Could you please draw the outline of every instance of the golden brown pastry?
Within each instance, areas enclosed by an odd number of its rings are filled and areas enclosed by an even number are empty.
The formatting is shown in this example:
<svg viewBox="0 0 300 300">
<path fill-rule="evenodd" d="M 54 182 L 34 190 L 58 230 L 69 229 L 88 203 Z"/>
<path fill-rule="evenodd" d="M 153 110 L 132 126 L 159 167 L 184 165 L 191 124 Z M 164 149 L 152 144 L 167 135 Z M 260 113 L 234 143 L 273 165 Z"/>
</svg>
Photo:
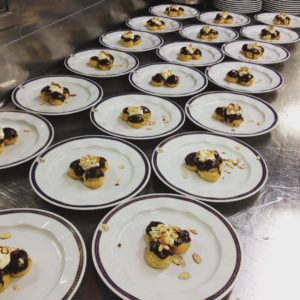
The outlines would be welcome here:
<svg viewBox="0 0 300 300">
<path fill-rule="evenodd" d="M 62 105 L 66 99 L 67 100 L 71 96 L 68 88 L 64 87 L 61 85 L 55 82 L 51 82 L 50 85 L 47 86 L 42 89 L 40 93 L 40 98 L 44 101 L 56 106 Z"/>
<path fill-rule="evenodd" d="M 197 60 L 201 58 L 202 54 L 200 49 L 196 47 L 195 47 L 191 44 L 189 44 L 189 45 L 180 49 L 179 58 L 180 60 L 185 61 Z"/>
<path fill-rule="evenodd" d="M 232 127 L 238 127 L 242 124 L 244 120 L 242 114 L 242 110 L 240 106 L 237 104 L 231 103 L 224 107 L 217 107 L 212 117 L 217 120 L 223 122 Z"/>
<path fill-rule="evenodd" d="M 154 31 L 163 30 L 165 27 L 165 22 L 160 19 L 157 17 L 153 17 L 146 22 L 146 26 L 149 30 Z"/>
<path fill-rule="evenodd" d="M 228 12 L 224 11 L 217 13 L 216 17 L 215 17 L 214 21 L 219 24 L 232 24 L 233 20 L 233 18 Z"/>
<path fill-rule="evenodd" d="M 201 29 L 198 34 L 198 38 L 204 40 L 213 40 L 218 38 L 218 31 L 217 31 L 209 26 L 210 25 L 204 25 Z"/>
<path fill-rule="evenodd" d="M 105 51 L 101 51 L 98 57 L 96 56 L 91 57 L 89 61 L 89 65 L 92 67 L 97 68 L 104 71 L 109 70 L 113 67 L 114 59 L 114 57 L 109 53 Z"/>
<path fill-rule="evenodd" d="M 253 85 L 254 81 L 254 76 L 250 73 L 248 68 L 244 66 L 245 67 L 242 67 L 238 70 L 233 69 L 228 72 L 225 77 L 225 81 L 232 83 L 238 83 L 245 86 L 249 86 Z"/>
<path fill-rule="evenodd" d="M 146 123 L 146 122 L 150 120 L 151 116 L 151 111 L 145 106 L 129 106 L 125 108 L 124 108 L 120 115 L 121 119 L 126 122 L 128 123 L 128 125 L 132 127 L 137 129 L 143 127 Z"/>
<path fill-rule="evenodd" d="M 261 30 L 260 37 L 264 40 L 279 40 L 280 38 L 280 31 L 276 30 L 274 26 L 269 26 Z"/>
<path fill-rule="evenodd" d="M 209 182 L 214 182 L 218 180 L 221 174 L 220 167 L 222 163 L 222 159 L 219 154 L 216 150 L 202 150 L 198 152 L 193 152 L 189 154 L 185 157 L 185 164 L 188 169 L 194 171 L 203 179 Z"/>
<path fill-rule="evenodd" d="M 178 76 L 174 75 L 172 71 L 168 69 L 164 69 L 166 70 L 163 70 L 152 77 L 151 84 L 154 86 L 160 86 L 165 85 L 173 88 L 178 86 L 180 80 Z"/>
<path fill-rule="evenodd" d="M 173 4 L 168 7 L 167 6 L 164 12 L 165 14 L 171 17 L 175 17 L 182 16 L 184 13 L 184 8 L 180 7 L 175 4 Z"/>
<path fill-rule="evenodd" d="M 121 36 L 121 42 L 124 47 L 132 47 L 141 44 L 142 40 L 141 36 L 139 35 L 134 35 L 132 31 L 129 31 L 125 33 Z"/>
<path fill-rule="evenodd" d="M 145 257 L 147 264 L 153 268 L 159 269 L 163 269 L 169 267 L 172 262 L 173 254 L 168 245 L 161 244 L 157 241 L 151 241 L 149 247 L 146 248 L 145 253 Z"/>
<path fill-rule="evenodd" d="M 264 48 L 260 45 L 259 45 L 255 42 L 253 43 L 245 44 L 242 46 L 241 53 L 246 57 L 250 59 L 259 59 L 262 55 L 263 57 L 264 52 Z"/>
<path fill-rule="evenodd" d="M 273 22 L 274 25 L 283 25 L 287 26 L 290 25 L 291 19 L 286 13 L 282 12 L 280 13 L 274 17 Z"/>
</svg>

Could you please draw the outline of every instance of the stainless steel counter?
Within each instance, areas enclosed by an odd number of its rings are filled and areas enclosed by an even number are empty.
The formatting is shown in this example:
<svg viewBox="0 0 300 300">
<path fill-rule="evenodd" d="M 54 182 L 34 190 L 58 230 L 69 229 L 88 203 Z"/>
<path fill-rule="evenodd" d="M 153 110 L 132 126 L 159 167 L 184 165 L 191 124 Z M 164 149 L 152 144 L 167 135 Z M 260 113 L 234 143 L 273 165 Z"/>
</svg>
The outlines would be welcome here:
<svg viewBox="0 0 300 300">
<path fill-rule="evenodd" d="M 270 134 L 255 138 L 243 139 L 260 152 L 266 161 L 269 169 L 269 178 L 266 185 L 260 193 L 248 199 L 235 203 L 212 205 L 227 217 L 235 228 L 239 235 L 244 249 L 243 266 L 240 276 L 233 290 L 226 298 L 231 300 L 269 300 L 300 299 L 300 290 L 299 279 L 300 261 L 299 257 L 300 249 L 300 177 L 299 173 L 300 163 L 300 44 L 288 46 L 292 56 L 290 60 L 274 67 L 282 73 L 285 79 L 285 85 L 280 91 L 259 96 L 275 106 L 279 115 L 279 126 Z M 33 193 L 29 183 L 28 175 L 31 162 L 6 170 L 0 171 L 0 208 L 29 207 L 45 209 L 59 214 L 71 221 L 79 230 L 84 238 L 88 255 L 87 270 L 80 288 L 74 297 L 75 300 L 84 299 L 103 299 L 107 300 L 118 299 L 101 281 L 93 265 L 91 255 L 91 240 L 97 224 L 108 210 L 88 211 L 70 211 L 55 207 L 45 202 Z M 46 118 L 53 124 L 55 131 L 55 142 L 71 137 L 86 134 L 102 134 L 89 122 L 89 110 L 74 115 L 59 117 L 52 117 Z M 98 80 L 104 90 L 105 97 L 118 93 L 136 91 L 130 86 L 127 75 L 120 78 L 104 79 Z M 146 194 L 154 192 L 172 192 L 152 174 L 152 178 L 141 194 Z M 144 142 L 133 142 L 138 146 L 150 157 L 153 150 L 160 140 Z M 160 61 L 153 51 L 137 55 L 141 64 Z M 182 39 L 178 33 L 163 35 L 166 42 Z M 188 119 L 180 131 L 198 130 Z M 53 73 L 69 74 L 63 67 Z M 206 90 L 220 90 L 216 86 L 210 84 Z M 175 100 L 183 106 L 187 98 Z M 12 108 L 12 104 L 8 104 L 0 110 L 6 110 Z M 198 23 L 196 20 L 182 22 L 186 24 Z M 125 28 L 124 24 L 119 28 Z"/>
</svg>

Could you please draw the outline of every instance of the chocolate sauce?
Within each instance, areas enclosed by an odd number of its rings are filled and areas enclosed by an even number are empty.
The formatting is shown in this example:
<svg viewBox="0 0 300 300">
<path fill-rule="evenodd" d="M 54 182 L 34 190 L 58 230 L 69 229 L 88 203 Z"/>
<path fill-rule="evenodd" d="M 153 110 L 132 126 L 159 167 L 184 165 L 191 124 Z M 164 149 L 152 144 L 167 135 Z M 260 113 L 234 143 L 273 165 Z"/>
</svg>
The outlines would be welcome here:
<svg viewBox="0 0 300 300">
<path fill-rule="evenodd" d="M 220 174 L 220 172 L 219 167 L 222 162 L 222 160 L 219 154 L 215 154 L 215 160 L 209 160 L 203 161 L 205 162 L 199 161 L 197 162 L 197 166 L 200 171 L 209 171 L 210 169 L 217 168 Z"/>
<path fill-rule="evenodd" d="M 64 87 L 63 89 L 63 93 L 66 94 L 70 94 L 70 92 L 68 88 Z"/>
<path fill-rule="evenodd" d="M 211 31 L 208 32 L 204 31 L 203 27 L 200 31 L 200 35 L 208 36 Z"/>
<path fill-rule="evenodd" d="M 121 39 L 125 42 L 129 42 L 133 40 L 130 38 L 126 38 L 122 36 L 121 35 Z"/>
<path fill-rule="evenodd" d="M 134 35 L 133 41 L 135 42 L 141 39 L 141 36 L 139 35 Z"/>
<path fill-rule="evenodd" d="M 160 243 L 157 241 L 152 241 L 154 242 L 150 242 L 150 246 L 149 250 L 154 253 L 155 253 L 156 256 L 163 260 L 167 258 L 172 255 L 172 254 L 171 250 L 163 249 L 160 252 L 159 249 Z"/>
<path fill-rule="evenodd" d="M 239 78 L 239 74 L 237 70 L 231 70 L 226 74 L 229 76 L 235 78 Z"/>
<path fill-rule="evenodd" d="M 76 176 L 80 177 L 83 176 L 84 172 L 84 171 L 80 165 L 80 163 L 79 165 L 80 161 L 79 159 L 74 161 L 70 164 L 70 168 L 73 169 L 74 172 Z"/>
<path fill-rule="evenodd" d="M 195 49 L 194 53 L 192 54 L 198 55 L 202 55 L 201 50 L 199 49 Z"/>
<path fill-rule="evenodd" d="M 193 152 L 189 154 L 185 157 L 185 163 L 188 165 L 193 166 L 197 166 L 198 159 L 197 161 L 196 156 L 197 153 L 196 152 Z"/>
<path fill-rule="evenodd" d="M 150 19 L 150 20 L 147 21 L 147 23 L 149 26 L 158 27 L 165 25 L 165 22 L 163 21 L 162 20 L 160 25 L 159 25 L 154 22 Z"/>
<path fill-rule="evenodd" d="M 235 120 L 241 120 L 239 119 L 243 120 L 243 118 L 241 114 L 226 114 L 226 107 L 217 107 L 215 111 L 215 113 L 221 116 L 222 116 L 222 117 L 225 121 L 229 120 L 229 122 L 231 122 Z"/>
<path fill-rule="evenodd" d="M 101 169 L 100 167 L 94 167 L 92 168 L 91 168 L 85 171 L 84 175 L 86 179 L 93 179 L 97 178 L 104 177 L 104 173 Z"/>
<path fill-rule="evenodd" d="M 24 271 L 28 266 L 28 256 L 27 252 L 21 249 L 18 249 L 10 253 L 11 254 L 10 263 L 6 266 L 4 270 L 9 273 L 15 274 Z"/>
<path fill-rule="evenodd" d="M 94 56 L 90 58 L 90 60 L 95 61 L 97 61 L 98 63 L 99 60 L 97 56 Z"/>
<path fill-rule="evenodd" d="M 58 92 L 52 92 L 51 94 L 50 92 L 50 97 L 55 100 L 57 100 L 64 101 L 66 98 L 64 95 Z"/>
<path fill-rule="evenodd" d="M 180 51 L 181 54 L 187 55 L 191 55 L 192 54 L 188 51 L 187 47 L 182 47 Z"/>
<path fill-rule="evenodd" d="M 132 123 L 141 123 L 145 121 L 143 115 L 139 115 L 139 114 L 137 115 L 133 115 L 128 117 L 127 120 Z"/>
<path fill-rule="evenodd" d="M 164 82 L 164 80 L 163 76 L 159 73 L 158 73 L 152 77 L 152 81 L 158 82 L 161 83 L 159 82 Z"/>
<path fill-rule="evenodd" d="M 105 158 L 101 157 L 100 156 L 99 162 L 99 166 L 100 168 L 104 168 L 107 161 Z"/>
<path fill-rule="evenodd" d="M 179 237 L 174 241 L 174 245 L 177 246 L 181 245 L 181 244 L 190 242 L 191 240 L 190 236 L 188 231 L 184 230 L 183 230 L 178 233 Z"/>
<path fill-rule="evenodd" d="M 178 76 L 174 75 L 169 76 L 166 80 L 166 83 L 169 84 L 177 84 L 179 80 Z"/>
<path fill-rule="evenodd" d="M 143 110 L 143 114 L 151 113 L 150 109 L 145 106 L 141 106 L 142 110 Z"/>
<path fill-rule="evenodd" d="M 102 66 L 107 66 L 111 64 L 111 61 L 110 60 L 105 58 L 106 59 L 103 59 L 99 60 L 98 64 Z"/>
<path fill-rule="evenodd" d="M 246 82 L 246 83 L 250 81 L 252 79 L 253 79 L 254 76 L 253 75 L 248 73 L 249 74 L 247 74 L 240 76 L 240 82 Z"/>
<path fill-rule="evenodd" d="M 42 88 L 41 93 L 51 93 L 50 86 L 44 86 L 46 87 Z"/>
<path fill-rule="evenodd" d="M 151 229 L 152 231 L 152 227 L 155 227 L 161 224 L 163 224 L 162 222 L 156 221 L 151 221 L 146 228 L 146 232 L 149 236 Z"/>
<path fill-rule="evenodd" d="M 18 135 L 16 130 L 12 128 L 6 127 L 7 128 L 3 128 L 4 136 L 5 139 L 12 139 L 17 137 Z"/>
<path fill-rule="evenodd" d="M 215 109 L 215 113 L 219 115 L 224 119 L 226 119 L 226 107 L 218 107 Z"/>
<path fill-rule="evenodd" d="M 6 274 L 4 270 L 0 270 L 0 283 L 3 287 L 4 283 L 4 277 L 3 279 L 4 275 L 6 275 Z"/>
</svg>

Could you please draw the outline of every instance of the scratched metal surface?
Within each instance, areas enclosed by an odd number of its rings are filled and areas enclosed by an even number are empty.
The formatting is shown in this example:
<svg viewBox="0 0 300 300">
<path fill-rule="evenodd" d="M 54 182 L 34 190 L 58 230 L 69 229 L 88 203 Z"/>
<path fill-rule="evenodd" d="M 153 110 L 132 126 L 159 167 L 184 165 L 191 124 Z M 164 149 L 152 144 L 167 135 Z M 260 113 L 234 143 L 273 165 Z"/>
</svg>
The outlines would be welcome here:
<svg viewBox="0 0 300 300">
<path fill-rule="evenodd" d="M 299 173 L 300 165 L 300 59 L 300 44 L 287 47 L 292 53 L 291 60 L 274 67 L 284 75 L 285 85 L 280 91 L 259 96 L 274 105 L 279 114 L 279 126 L 270 134 L 255 138 L 243 139 L 257 149 L 267 162 L 269 173 L 269 178 L 266 185 L 260 193 L 248 199 L 235 203 L 213 205 L 230 220 L 240 237 L 244 250 L 242 271 L 233 291 L 225 298 L 231 300 L 267 300 L 300 299 L 299 275 L 300 265 L 299 255 L 300 251 L 300 177 Z M 94 231 L 99 221 L 108 210 L 102 210 L 91 212 L 70 211 L 58 208 L 46 203 L 34 194 L 29 184 L 28 174 L 31 161 L 23 165 L 6 170 L 0 172 L 0 208 L 29 207 L 41 208 L 60 214 L 72 222 L 79 230 L 83 236 L 87 247 L 88 258 L 87 269 L 81 286 L 73 299 L 93 299 L 108 300 L 119 299 L 100 280 L 93 266 L 91 256 L 91 242 Z M 52 117 L 46 118 L 53 124 L 55 131 L 55 143 L 67 138 L 85 134 L 94 134 L 101 133 L 89 122 L 89 110 L 74 115 L 61 117 Z M 119 78 L 97 80 L 103 86 L 105 97 L 122 92 L 132 92 L 136 91 L 129 85 L 127 75 Z M 140 194 L 147 194 L 153 192 L 172 192 L 153 175 L 147 187 Z M 145 142 L 133 142 L 146 152 L 149 158 L 153 150 L 160 140 Z M 137 55 L 141 64 L 159 61 L 154 51 Z M 166 42 L 182 39 L 178 33 L 163 35 Z M 180 131 L 199 130 L 188 121 Z M 62 66 L 53 73 L 69 74 Z M 209 84 L 207 90 L 220 90 L 215 85 Z M 188 98 L 183 98 L 176 101 L 183 106 Z M 7 104 L 4 109 L 13 108 L 12 104 Z M 193 21 L 184 21 L 184 24 L 197 23 Z M 126 27 L 121 23 L 120 28 Z"/>
</svg>

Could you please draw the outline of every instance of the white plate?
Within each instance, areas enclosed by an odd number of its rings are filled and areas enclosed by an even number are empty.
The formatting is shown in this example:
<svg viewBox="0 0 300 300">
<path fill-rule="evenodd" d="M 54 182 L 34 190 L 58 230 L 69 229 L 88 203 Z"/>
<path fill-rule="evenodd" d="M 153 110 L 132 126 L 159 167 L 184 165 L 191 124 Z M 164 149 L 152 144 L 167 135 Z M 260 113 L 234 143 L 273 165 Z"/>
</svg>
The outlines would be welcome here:
<svg viewBox="0 0 300 300">
<path fill-rule="evenodd" d="M 239 34 L 235 31 L 233 29 L 217 26 L 211 26 L 211 27 L 219 32 L 218 38 L 210 41 L 208 40 L 203 40 L 197 37 L 198 34 L 204 25 L 188 25 L 184 27 L 179 31 L 182 37 L 198 42 L 211 43 L 223 43 L 227 42 L 232 41 L 238 38 Z"/>
<path fill-rule="evenodd" d="M 54 130 L 51 124 L 44 118 L 40 116 L 20 111 L 0 111 L 0 122 L 1 128 L 8 127 L 14 128 L 17 132 L 19 137 L 17 143 L 13 145 L 5 146 L 3 151 L 0 155 L 0 169 L 4 169 L 19 165 L 32 159 L 49 146 L 53 140 L 54 134 Z"/>
<path fill-rule="evenodd" d="M 180 195 L 166 194 L 154 194 L 139 197 L 123 205 L 119 206 L 105 216 L 97 227 L 92 241 L 92 252 L 94 264 L 99 275 L 106 285 L 121 298 L 135 300 L 139 299 L 148 300 L 158 299 L 173 300 L 179 300 L 186 299 L 190 300 L 221 299 L 231 290 L 241 268 L 242 257 L 241 244 L 232 226 L 220 213 L 205 204 Z M 192 228 L 197 230 L 200 234 L 191 236 L 192 242 L 191 248 L 183 256 L 186 263 L 185 269 L 173 264 L 165 270 L 159 270 L 149 267 L 145 261 L 144 256 L 146 245 L 143 236 L 147 225 L 153 220 L 176 225 L 183 228 Z M 193 251 L 201 255 L 202 261 L 200 265 L 195 264 L 192 258 Z M 178 275 L 184 271 L 190 272 L 189 280 L 179 280 Z M 103 233 L 99 230 L 102 224 L 107 224 L 109 230 Z"/>
<path fill-rule="evenodd" d="M 197 17 L 199 21 L 200 21 L 207 24 L 214 25 L 222 26 L 227 27 L 240 27 L 249 24 L 251 20 L 249 17 L 239 14 L 234 13 L 230 13 L 230 14 L 233 18 L 233 20 L 232 24 L 218 24 L 214 21 L 216 16 L 220 11 L 212 11 L 210 12 L 206 12 L 201 14 Z"/>
<path fill-rule="evenodd" d="M 266 25 L 251 25 L 253 26 L 248 26 L 241 28 L 240 33 L 245 37 L 249 39 L 252 39 L 256 41 L 262 41 L 270 43 L 279 44 L 286 44 L 293 43 L 297 42 L 300 38 L 299 34 L 297 32 L 281 27 L 276 27 L 274 28 L 280 31 L 280 39 L 278 40 L 273 40 L 267 41 L 263 40 L 260 36 L 261 30 L 267 27 Z"/>
<path fill-rule="evenodd" d="M 262 42 L 257 43 L 264 48 L 264 54 L 258 59 L 250 59 L 244 56 L 241 52 L 242 46 L 245 44 L 253 43 L 256 41 L 243 40 L 239 40 L 233 42 L 227 43 L 222 46 L 222 50 L 224 54 L 232 58 L 237 60 L 242 61 L 258 64 L 274 64 L 284 62 L 290 58 L 290 54 L 288 50 L 278 45 Z"/>
<path fill-rule="evenodd" d="M 130 72 L 138 67 L 139 63 L 138 59 L 134 55 L 122 52 L 122 51 L 111 50 L 98 48 L 83 50 L 70 54 L 65 60 L 65 64 L 66 68 L 75 73 L 81 75 L 92 77 L 100 78 L 121 76 Z M 100 70 L 96 68 L 89 66 L 88 64 L 90 57 L 94 56 L 98 56 L 101 51 L 106 50 L 109 53 L 114 56 L 114 63 L 112 69 L 105 71 Z"/>
<path fill-rule="evenodd" d="M 231 90 L 240 92 L 253 93 L 265 93 L 277 90 L 283 86 L 284 80 L 281 74 L 274 70 L 261 65 L 243 62 L 230 61 L 221 63 L 206 68 L 206 74 L 210 81 L 219 86 L 223 88 Z M 233 69 L 239 70 L 238 69 L 244 66 L 246 66 L 254 77 L 254 84 L 251 86 L 244 86 L 240 84 L 236 83 L 230 83 L 225 81 L 225 77 L 228 72 Z"/>
<path fill-rule="evenodd" d="M 259 191 L 265 184 L 268 176 L 267 167 L 264 161 L 257 151 L 245 143 L 234 138 L 205 132 L 187 132 L 172 136 L 160 143 L 154 151 L 152 155 L 152 165 L 153 169 L 160 180 L 169 187 L 179 193 L 190 196 L 199 200 L 222 203 L 237 201 L 250 197 Z M 189 171 L 184 165 L 184 160 L 187 154 L 207 149 L 217 150 L 222 158 L 229 159 L 238 159 L 245 165 L 245 169 L 241 169 L 237 167 L 230 169 L 230 174 L 223 171 L 220 178 L 216 183 L 208 182 L 202 179 L 194 172 Z"/>
<path fill-rule="evenodd" d="M 126 141 L 112 137 L 96 135 L 92 136 L 81 136 L 65 140 L 53 145 L 46 151 L 41 154 L 32 164 L 29 177 L 32 188 L 41 198 L 55 205 L 69 209 L 84 210 L 90 210 L 110 207 L 125 201 L 139 193 L 147 183 L 150 177 L 150 165 L 146 156 L 141 150 L 132 144 Z M 72 179 L 67 176 L 67 171 L 71 162 L 87 154 L 103 156 L 107 159 L 110 167 L 106 173 L 105 183 L 98 189 L 92 190 L 84 186 L 82 182 Z"/>
<path fill-rule="evenodd" d="M 169 135 L 175 132 L 184 124 L 185 116 L 181 107 L 176 103 L 169 100 L 150 95 L 138 94 L 130 94 L 126 93 L 126 94 L 115 96 L 105 99 L 92 109 L 90 115 L 92 123 L 99 129 L 109 134 L 123 138 L 138 140 L 142 140 L 158 138 Z M 151 119 L 155 122 L 154 125 L 146 126 L 142 128 L 138 129 L 131 128 L 128 124 L 120 119 L 120 114 L 126 106 L 145 106 L 149 108 L 151 112 Z"/>
<path fill-rule="evenodd" d="M 108 32 L 101 35 L 99 39 L 100 43 L 105 46 L 109 48 L 123 51 L 128 52 L 143 52 L 152 50 L 157 48 L 163 44 L 163 39 L 159 36 L 152 33 L 145 32 L 141 31 L 133 31 L 132 30 L 133 34 L 137 34 L 141 36 L 142 40 L 141 44 L 131 47 L 130 48 L 122 46 L 121 39 L 121 37 L 124 33 L 130 31 L 128 30 L 120 30 L 118 31 Z"/>
<path fill-rule="evenodd" d="M 178 7 L 180 7 L 184 9 L 184 14 L 180 16 L 176 17 L 171 17 L 164 13 L 166 8 L 171 6 L 165 3 L 164 5 L 159 5 L 153 6 L 149 8 L 150 13 L 160 17 L 165 17 L 175 19 L 186 19 L 193 18 L 197 16 L 199 12 L 198 10 L 192 7 L 187 6 L 183 5 L 178 5 Z"/>
<path fill-rule="evenodd" d="M 152 33 L 167 33 L 174 32 L 178 30 L 182 27 L 181 23 L 172 19 L 163 17 L 159 17 L 159 19 L 165 22 L 165 26 L 164 29 L 160 30 L 153 31 L 148 29 L 146 25 L 146 22 L 152 18 L 154 16 L 148 15 L 150 16 L 143 16 L 130 19 L 128 19 L 126 23 L 128 27 L 129 27 L 135 30 L 144 31 Z"/>
<path fill-rule="evenodd" d="M 280 13 L 261 13 L 254 16 L 254 18 L 259 22 L 269 25 L 273 25 L 273 20 L 275 16 L 279 14 Z M 300 17 L 294 16 L 289 14 L 288 16 L 292 19 L 291 20 L 290 25 L 275 25 L 279 27 L 294 28 L 300 28 Z"/>
<path fill-rule="evenodd" d="M 71 299 L 77 290 L 82 280 L 86 266 L 86 250 L 84 242 L 80 234 L 73 224 L 58 215 L 46 211 L 34 209 L 22 208 L 18 209 L 1 210 L 0 215 L 0 232 L 11 232 L 11 238 L 1 242 L 6 245 L 24 249 L 32 259 L 32 266 L 28 273 L 23 277 L 12 280 L 9 286 L 1 295 L 1 299 L 12 299 L 16 300 L 33 299 L 37 300 L 44 299 L 50 300 L 65 299 Z M 16 292 L 13 288 L 14 285 L 18 285 L 22 288 Z"/>
<path fill-rule="evenodd" d="M 185 110 L 187 117 L 195 124 L 206 130 L 231 136 L 242 137 L 251 137 L 261 135 L 271 131 L 278 125 L 278 115 L 272 106 L 262 99 L 249 95 L 237 93 L 217 91 L 219 92 L 212 92 L 204 93 L 191 99 L 186 103 Z M 235 103 L 241 106 L 244 120 L 241 126 L 233 129 L 229 126 L 212 118 L 213 113 L 217 107 L 227 106 L 230 103 Z"/>
<path fill-rule="evenodd" d="M 176 64 L 158 63 L 154 64 L 145 65 L 140 67 L 129 75 L 129 80 L 132 85 L 139 90 L 143 92 L 148 93 L 155 95 L 161 96 L 176 97 L 180 97 L 192 95 L 197 93 L 205 89 L 208 83 L 207 79 L 203 73 L 196 69 Z M 152 77 L 164 69 L 168 69 L 172 70 L 175 75 L 179 76 L 180 81 L 178 86 L 174 88 L 163 86 L 152 86 L 151 81 Z"/>
<path fill-rule="evenodd" d="M 202 43 L 198 43 L 194 42 L 193 43 L 185 42 L 175 42 L 173 43 L 167 44 L 157 49 L 157 54 L 160 58 L 164 60 L 172 63 L 176 63 L 188 66 L 195 67 L 199 67 L 211 65 L 223 61 L 224 57 L 223 53 L 216 47 Z M 186 61 L 182 61 L 178 59 L 179 53 L 181 48 L 189 45 L 190 44 L 200 49 L 202 53 L 201 59 L 197 60 Z"/>
<path fill-rule="evenodd" d="M 103 95 L 103 90 L 99 84 L 91 80 L 76 76 L 68 75 L 58 76 L 54 75 L 52 76 L 45 76 L 32 79 L 27 81 L 15 88 L 12 94 L 12 100 L 15 105 L 24 110 L 27 111 L 44 115 L 58 116 L 76 113 L 87 109 L 91 107 L 101 99 Z M 40 96 L 40 90 L 52 82 L 56 82 L 68 88 L 71 94 L 75 94 L 75 96 L 71 96 L 65 103 L 59 106 L 55 106 L 41 101 Z"/>
</svg>

